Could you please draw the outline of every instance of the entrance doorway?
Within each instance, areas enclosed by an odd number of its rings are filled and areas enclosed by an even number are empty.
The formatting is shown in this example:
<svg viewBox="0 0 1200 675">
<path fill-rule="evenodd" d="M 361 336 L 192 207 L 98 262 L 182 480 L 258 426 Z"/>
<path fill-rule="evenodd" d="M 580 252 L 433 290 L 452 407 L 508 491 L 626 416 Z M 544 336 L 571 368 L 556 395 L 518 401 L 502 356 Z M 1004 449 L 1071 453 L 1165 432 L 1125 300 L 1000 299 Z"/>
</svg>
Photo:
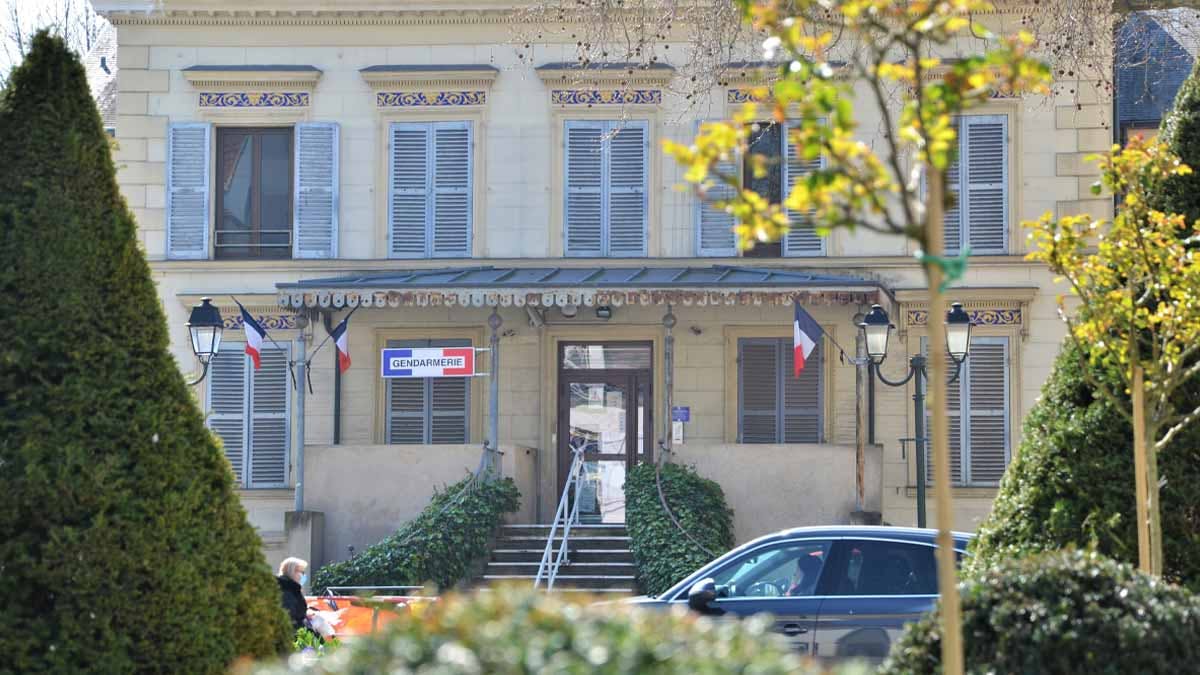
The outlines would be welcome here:
<svg viewBox="0 0 1200 675">
<path fill-rule="evenodd" d="M 582 449 L 584 462 L 578 493 L 580 520 L 586 523 L 625 523 L 624 481 L 628 470 L 638 463 L 652 461 L 652 345 L 647 342 L 570 342 L 560 344 L 558 376 L 558 481 L 560 497 L 565 486 L 575 449 Z"/>
</svg>

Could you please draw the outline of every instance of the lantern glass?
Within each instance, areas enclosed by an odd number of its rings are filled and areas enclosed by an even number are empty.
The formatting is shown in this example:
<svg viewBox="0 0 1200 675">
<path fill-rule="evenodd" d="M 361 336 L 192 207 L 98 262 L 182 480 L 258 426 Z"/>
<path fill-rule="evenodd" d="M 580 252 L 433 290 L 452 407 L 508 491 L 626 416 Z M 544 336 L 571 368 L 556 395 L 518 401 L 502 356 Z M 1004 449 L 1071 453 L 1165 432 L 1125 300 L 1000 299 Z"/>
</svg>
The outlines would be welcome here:
<svg viewBox="0 0 1200 675">
<path fill-rule="evenodd" d="M 970 343 L 971 322 L 969 316 L 963 308 L 961 303 L 953 303 L 951 309 L 947 312 L 946 325 L 947 350 L 955 361 L 960 362 L 966 359 L 969 353 Z"/>
<path fill-rule="evenodd" d="M 217 307 L 211 305 L 211 298 L 203 298 L 201 304 L 194 306 L 189 317 L 188 327 L 195 356 L 203 364 L 207 364 L 219 350 L 223 329 L 223 320 Z"/>
<path fill-rule="evenodd" d="M 874 363 L 879 364 L 886 358 L 889 338 L 892 327 L 887 314 L 880 305 L 873 305 L 872 309 L 866 316 L 860 326 L 864 330 L 868 354 Z"/>
</svg>

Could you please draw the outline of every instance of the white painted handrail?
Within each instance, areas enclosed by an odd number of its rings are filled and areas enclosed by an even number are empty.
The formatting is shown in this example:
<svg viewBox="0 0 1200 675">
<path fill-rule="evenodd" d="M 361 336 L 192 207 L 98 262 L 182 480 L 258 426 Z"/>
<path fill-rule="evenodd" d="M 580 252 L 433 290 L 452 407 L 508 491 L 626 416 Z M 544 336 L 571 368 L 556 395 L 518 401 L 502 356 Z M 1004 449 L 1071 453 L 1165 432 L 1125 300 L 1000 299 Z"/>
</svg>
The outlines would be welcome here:
<svg viewBox="0 0 1200 675">
<path fill-rule="evenodd" d="M 560 567 L 564 564 L 569 564 L 568 553 L 568 542 L 572 526 L 578 523 L 579 511 L 578 486 L 583 467 L 583 446 L 572 449 L 573 458 L 566 483 L 550 530 L 533 587 L 537 589 L 542 581 L 546 580 L 546 590 L 552 590 Z M 555 537 L 560 527 L 562 528 L 562 539 L 557 551 L 553 548 Z M 576 493 L 575 498 L 571 499 L 572 492 Z"/>
</svg>

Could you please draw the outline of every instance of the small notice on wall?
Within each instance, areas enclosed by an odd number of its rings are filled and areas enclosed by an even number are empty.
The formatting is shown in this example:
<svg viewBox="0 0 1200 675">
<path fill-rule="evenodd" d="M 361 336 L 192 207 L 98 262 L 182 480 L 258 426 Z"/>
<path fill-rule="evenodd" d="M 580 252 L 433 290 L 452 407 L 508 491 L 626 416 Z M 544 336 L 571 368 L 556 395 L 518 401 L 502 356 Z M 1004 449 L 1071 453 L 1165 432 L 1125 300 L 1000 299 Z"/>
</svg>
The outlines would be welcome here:
<svg viewBox="0 0 1200 675">
<path fill-rule="evenodd" d="M 674 422 L 690 422 L 690 406 L 674 406 L 671 411 L 672 415 L 671 419 Z"/>
</svg>

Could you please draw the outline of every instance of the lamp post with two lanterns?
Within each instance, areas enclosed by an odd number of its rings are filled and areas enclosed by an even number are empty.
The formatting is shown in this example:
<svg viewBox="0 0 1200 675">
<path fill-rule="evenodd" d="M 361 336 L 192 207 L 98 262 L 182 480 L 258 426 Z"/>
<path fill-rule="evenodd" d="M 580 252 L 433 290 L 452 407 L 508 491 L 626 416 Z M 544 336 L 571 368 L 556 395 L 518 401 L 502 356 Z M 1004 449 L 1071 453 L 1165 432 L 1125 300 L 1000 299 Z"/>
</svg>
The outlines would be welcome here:
<svg viewBox="0 0 1200 675">
<path fill-rule="evenodd" d="M 886 312 L 876 303 L 860 325 L 865 335 L 868 355 L 875 373 L 880 381 L 890 386 L 897 387 L 903 386 L 915 378 L 914 389 L 914 423 L 916 454 L 917 527 L 926 527 L 925 423 L 924 417 L 925 401 L 924 387 L 927 376 L 927 357 L 922 354 L 909 356 L 909 372 L 900 380 L 891 380 L 885 377 L 879 368 L 886 357 L 889 338 L 893 327 Z M 955 371 L 950 383 L 957 381 L 963 363 L 969 355 L 970 343 L 971 319 L 960 303 L 954 302 L 946 316 L 946 332 L 947 350 L 955 365 Z"/>
</svg>

